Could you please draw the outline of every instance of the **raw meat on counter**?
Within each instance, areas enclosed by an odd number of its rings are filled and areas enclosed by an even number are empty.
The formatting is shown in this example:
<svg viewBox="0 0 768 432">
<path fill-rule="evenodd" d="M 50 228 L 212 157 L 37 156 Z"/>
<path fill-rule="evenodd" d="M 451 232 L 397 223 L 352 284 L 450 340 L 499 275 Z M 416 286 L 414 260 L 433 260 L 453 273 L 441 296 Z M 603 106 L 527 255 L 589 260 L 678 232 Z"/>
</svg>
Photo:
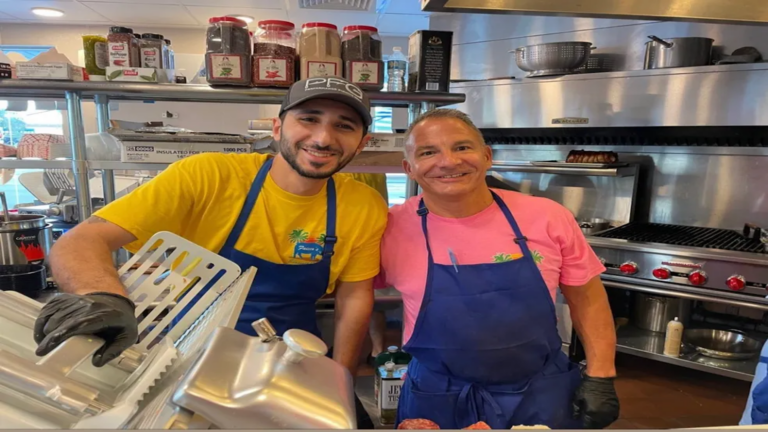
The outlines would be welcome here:
<svg viewBox="0 0 768 432">
<path fill-rule="evenodd" d="M 566 163 L 618 163 L 618 156 L 616 152 L 600 151 L 571 150 L 566 159 Z"/>
<path fill-rule="evenodd" d="M 441 428 L 438 425 L 430 420 L 424 419 L 406 419 L 401 422 L 396 429 L 411 430 L 437 430 Z"/>
<path fill-rule="evenodd" d="M 491 430 L 491 427 L 483 421 L 480 421 L 464 428 L 462 429 L 466 430 Z"/>
</svg>

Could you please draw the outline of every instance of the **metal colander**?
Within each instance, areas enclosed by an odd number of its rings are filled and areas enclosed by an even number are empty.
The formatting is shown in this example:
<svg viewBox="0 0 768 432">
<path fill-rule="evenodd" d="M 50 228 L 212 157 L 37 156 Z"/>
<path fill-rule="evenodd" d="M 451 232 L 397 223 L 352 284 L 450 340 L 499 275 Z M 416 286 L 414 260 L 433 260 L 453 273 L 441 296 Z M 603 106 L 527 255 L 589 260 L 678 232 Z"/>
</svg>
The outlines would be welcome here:
<svg viewBox="0 0 768 432">
<path fill-rule="evenodd" d="M 573 73 L 587 62 L 592 48 L 592 43 L 588 42 L 557 42 L 520 47 L 515 50 L 516 65 L 523 71 L 530 72 L 527 77 L 537 77 L 553 75 L 560 75 Z"/>
</svg>

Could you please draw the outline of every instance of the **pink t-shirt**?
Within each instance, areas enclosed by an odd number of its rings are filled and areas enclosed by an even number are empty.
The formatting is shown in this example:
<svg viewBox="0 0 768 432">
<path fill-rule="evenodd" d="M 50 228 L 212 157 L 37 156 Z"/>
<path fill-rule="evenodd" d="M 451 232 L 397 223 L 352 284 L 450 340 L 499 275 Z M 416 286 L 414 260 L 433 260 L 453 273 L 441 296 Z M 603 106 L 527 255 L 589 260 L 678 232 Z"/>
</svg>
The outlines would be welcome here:
<svg viewBox="0 0 768 432">
<path fill-rule="evenodd" d="M 558 284 L 580 286 L 606 270 L 585 239 L 573 215 L 563 206 L 549 199 L 529 196 L 515 192 L 493 189 L 506 203 L 528 241 L 528 245 L 554 300 Z M 401 293 L 404 304 L 404 324 L 403 345 L 410 338 L 424 296 L 427 271 L 427 251 L 420 218 L 416 213 L 420 199 L 418 195 L 390 209 L 387 227 L 381 245 L 381 273 L 374 284 L 378 288 L 393 286 Z M 520 247 L 514 242 L 514 232 L 496 203 L 470 217 L 456 219 L 440 217 L 430 213 L 428 217 L 428 228 L 433 257 L 437 264 L 451 264 L 447 249 L 452 250 L 459 265 L 500 262 L 522 258 Z"/>
</svg>

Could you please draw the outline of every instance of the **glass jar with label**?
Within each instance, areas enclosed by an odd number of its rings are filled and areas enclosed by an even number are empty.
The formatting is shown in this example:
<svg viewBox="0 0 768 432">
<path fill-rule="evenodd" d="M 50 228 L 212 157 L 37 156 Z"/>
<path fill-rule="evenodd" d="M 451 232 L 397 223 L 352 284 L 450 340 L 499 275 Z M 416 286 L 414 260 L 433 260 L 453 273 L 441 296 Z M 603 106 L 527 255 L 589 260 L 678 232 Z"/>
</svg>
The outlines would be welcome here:
<svg viewBox="0 0 768 432">
<path fill-rule="evenodd" d="M 253 58 L 253 78 L 252 82 L 254 86 L 288 87 L 295 82 L 296 74 L 296 61 L 297 57 L 295 36 L 293 32 L 295 27 L 291 22 L 276 20 L 266 20 L 258 22 L 258 30 L 254 33 Z"/>
<path fill-rule="evenodd" d="M 382 90 L 384 83 L 384 73 L 382 51 L 382 43 L 376 27 L 358 25 L 344 27 L 341 39 L 341 48 L 344 71 L 344 78 L 366 90 Z"/>
<path fill-rule="evenodd" d="M 98 35 L 82 35 L 85 64 L 85 68 L 90 80 L 105 80 L 105 68 L 109 66 L 108 45 L 107 37 Z"/>
<path fill-rule="evenodd" d="M 250 40 L 246 22 L 233 17 L 224 16 L 210 18 L 206 38 L 206 80 L 211 85 L 221 85 L 250 86 L 251 78 Z"/>
<path fill-rule="evenodd" d="M 134 36 L 133 29 L 119 26 L 109 28 L 111 29 L 107 38 L 108 44 L 108 50 L 109 66 L 120 67 L 140 67 L 139 44 L 138 40 Z"/>
<path fill-rule="evenodd" d="M 167 68 L 167 47 L 162 34 L 143 33 L 141 37 L 140 51 L 141 55 L 141 67 L 163 69 Z"/>
<path fill-rule="evenodd" d="M 298 53 L 300 60 L 300 80 L 316 77 L 342 76 L 341 47 L 341 42 L 337 26 L 328 23 L 315 22 L 303 24 L 298 43 Z"/>
</svg>

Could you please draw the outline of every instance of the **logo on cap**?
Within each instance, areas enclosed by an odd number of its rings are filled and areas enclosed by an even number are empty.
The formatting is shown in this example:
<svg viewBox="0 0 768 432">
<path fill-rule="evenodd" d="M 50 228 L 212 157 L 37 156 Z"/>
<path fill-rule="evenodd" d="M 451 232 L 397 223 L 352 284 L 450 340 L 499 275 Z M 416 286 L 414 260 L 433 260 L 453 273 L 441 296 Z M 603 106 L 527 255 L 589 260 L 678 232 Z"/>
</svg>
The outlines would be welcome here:
<svg viewBox="0 0 768 432">
<path fill-rule="evenodd" d="M 363 93 L 361 89 L 353 84 L 336 78 L 327 78 L 317 77 L 313 78 L 307 79 L 305 85 L 305 91 L 320 90 L 330 90 L 342 92 L 354 97 L 362 102 L 363 98 Z"/>
</svg>

